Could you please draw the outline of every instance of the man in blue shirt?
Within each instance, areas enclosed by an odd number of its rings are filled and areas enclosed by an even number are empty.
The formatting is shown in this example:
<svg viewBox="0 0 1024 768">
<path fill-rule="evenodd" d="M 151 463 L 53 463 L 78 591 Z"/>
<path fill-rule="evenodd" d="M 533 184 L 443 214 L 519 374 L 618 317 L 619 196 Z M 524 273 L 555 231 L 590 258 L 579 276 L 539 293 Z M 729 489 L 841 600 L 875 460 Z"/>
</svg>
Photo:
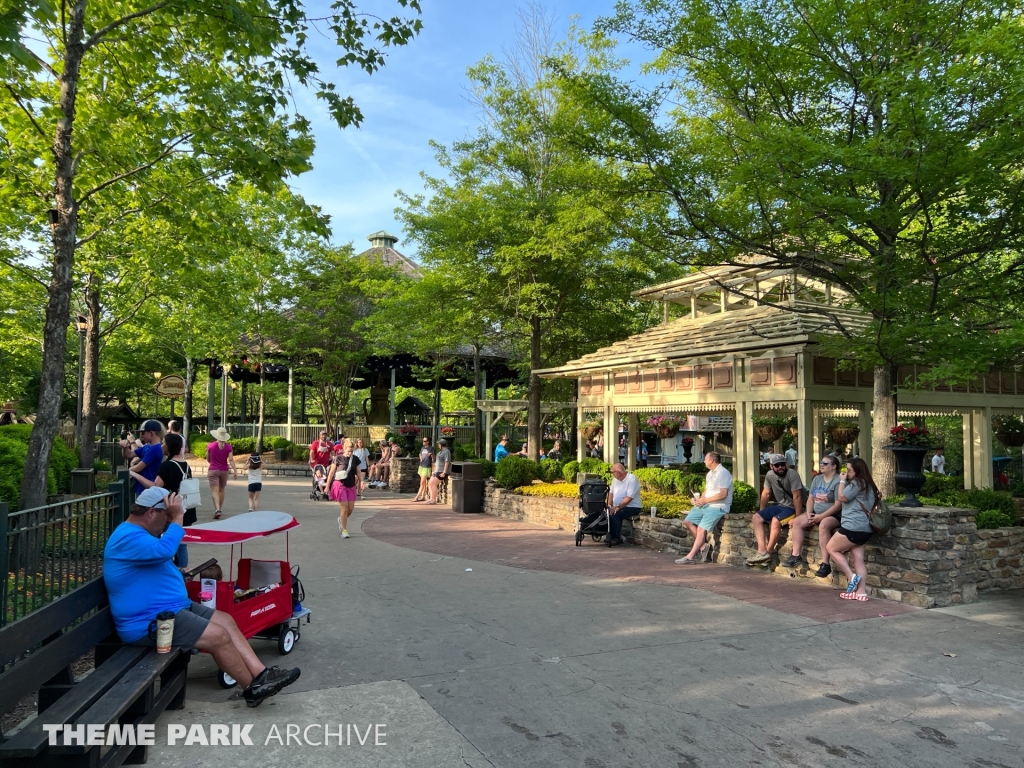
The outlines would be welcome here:
<svg viewBox="0 0 1024 768">
<path fill-rule="evenodd" d="M 508 449 L 507 448 L 509 441 L 508 437 L 503 435 L 499 443 L 494 452 L 494 459 L 495 463 L 499 462 L 500 460 L 509 455 Z"/>
<path fill-rule="evenodd" d="M 211 654 L 219 667 L 243 686 L 243 698 L 251 708 L 299 678 L 300 669 L 267 668 L 256 655 L 230 615 L 190 601 L 181 572 L 173 565 L 173 558 L 185 534 L 182 524 L 184 513 L 180 498 L 161 487 L 153 486 L 140 493 L 127 520 L 115 528 L 104 549 L 103 576 L 116 629 L 123 642 L 132 645 L 155 646 L 155 619 L 160 612 L 175 612 L 173 645 L 187 648 L 196 647 Z"/>
<path fill-rule="evenodd" d="M 137 472 L 151 482 L 155 482 L 159 468 L 163 461 L 162 439 L 163 427 L 161 423 L 154 419 L 147 419 L 141 426 L 139 435 L 142 445 L 138 447 L 134 445 L 130 434 L 128 439 L 120 440 L 123 458 L 134 460 L 130 469 Z M 136 496 L 144 490 L 141 484 L 135 483 Z"/>
</svg>

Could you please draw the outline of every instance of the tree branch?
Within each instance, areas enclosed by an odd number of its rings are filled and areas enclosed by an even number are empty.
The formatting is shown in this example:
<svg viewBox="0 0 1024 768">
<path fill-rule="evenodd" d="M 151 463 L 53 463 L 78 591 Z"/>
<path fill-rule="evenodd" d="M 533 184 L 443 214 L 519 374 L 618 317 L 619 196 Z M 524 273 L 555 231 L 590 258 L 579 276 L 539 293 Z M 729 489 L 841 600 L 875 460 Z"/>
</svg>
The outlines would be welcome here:
<svg viewBox="0 0 1024 768">
<path fill-rule="evenodd" d="M 124 16 L 106 25 L 93 34 L 83 45 L 83 53 L 89 50 L 93 47 L 105 36 L 115 29 L 133 20 L 147 16 L 171 4 L 171 0 L 166 0 L 149 7 Z"/>
<path fill-rule="evenodd" d="M 45 139 L 49 138 L 43 130 L 27 107 L 13 89 L 10 84 L 4 83 L 5 87 L 18 105 L 27 116 L 38 133 Z"/>
<path fill-rule="evenodd" d="M 193 135 L 189 133 L 167 144 L 158 156 L 146 163 L 129 170 L 116 175 L 89 190 L 78 201 L 79 206 L 93 195 L 116 183 L 153 167 L 159 162 L 167 157 L 179 146 L 190 139 Z"/>
</svg>

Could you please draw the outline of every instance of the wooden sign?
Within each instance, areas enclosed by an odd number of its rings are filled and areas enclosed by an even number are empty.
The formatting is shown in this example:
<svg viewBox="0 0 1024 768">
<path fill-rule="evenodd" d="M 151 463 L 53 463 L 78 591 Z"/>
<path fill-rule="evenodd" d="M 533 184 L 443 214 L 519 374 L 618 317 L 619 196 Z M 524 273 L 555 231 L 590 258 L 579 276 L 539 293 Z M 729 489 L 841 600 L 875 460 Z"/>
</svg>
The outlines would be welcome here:
<svg viewBox="0 0 1024 768">
<path fill-rule="evenodd" d="M 185 393 L 186 385 L 185 379 L 179 375 L 169 375 L 162 378 L 156 383 L 154 388 L 157 394 L 161 396 L 173 399 L 183 398 Z"/>
</svg>

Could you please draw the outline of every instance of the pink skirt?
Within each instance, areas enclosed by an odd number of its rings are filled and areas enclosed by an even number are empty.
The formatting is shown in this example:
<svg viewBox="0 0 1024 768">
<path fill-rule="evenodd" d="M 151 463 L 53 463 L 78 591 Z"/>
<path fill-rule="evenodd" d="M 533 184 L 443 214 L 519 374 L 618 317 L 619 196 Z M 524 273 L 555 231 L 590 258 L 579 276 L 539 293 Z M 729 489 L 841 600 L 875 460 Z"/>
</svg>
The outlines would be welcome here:
<svg viewBox="0 0 1024 768">
<path fill-rule="evenodd" d="M 356 501 L 357 495 L 357 489 L 355 486 L 351 487 L 345 487 L 341 481 L 334 481 L 330 490 L 329 499 L 333 501 L 346 502 L 350 501 L 352 502 Z"/>
</svg>

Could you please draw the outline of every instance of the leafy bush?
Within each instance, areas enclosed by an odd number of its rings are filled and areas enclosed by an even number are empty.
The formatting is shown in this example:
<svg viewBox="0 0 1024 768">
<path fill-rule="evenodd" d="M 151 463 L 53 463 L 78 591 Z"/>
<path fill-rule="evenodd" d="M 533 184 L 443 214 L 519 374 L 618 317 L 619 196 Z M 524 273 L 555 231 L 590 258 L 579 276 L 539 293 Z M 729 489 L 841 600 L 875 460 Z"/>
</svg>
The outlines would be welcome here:
<svg viewBox="0 0 1024 768">
<path fill-rule="evenodd" d="M 998 511 L 1011 520 L 1015 518 L 1016 512 L 1012 497 L 1008 494 L 985 489 L 974 489 L 967 491 L 948 490 L 931 497 L 918 495 L 918 500 L 927 505 L 958 507 L 977 510 Z"/>
<path fill-rule="evenodd" d="M 206 460 L 206 448 L 210 442 L 214 442 L 214 439 L 209 434 L 203 433 L 194 433 L 189 436 L 188 441 L 189 449 L 196 457 Z"/>
<path fill-rule="evenodd" d="M 94 470 L 97 472 L 110 472 L 111 468 L 110 464 L 104 460 L 98 459 L 94 461 Z"/>
<path fill-rule="evenodd" d="M 733 495 L 733 500 L 730 511 L 732 513 L 752 513 L 758 509 L 759 505 L 759 494 L 757 490 L 748 484 L 742 481 L 734 480 Z"/>
<path fill-rule="evenodd" d="M 935 473 L 925 472 L 925 482 L 921 490 L 919 495 L 931 497 L 936 496 L 946 491 L 963 491 L 963 478 Z"/>
<path fill-rule="evenodd" d="M 293 444 L 290 448 L 290 456 L 293 460 L 302 461 L 308 461 L 309 455 L 309 449 L 306 445 Z"/>
<path fill-rule="evenodd" d="M 1009 491 L 1011 496 L 1019 498 L 1024 497 L 1024 481 L 1016 481 L 1010 484 Z"/>
<path fill-rule="evenodd" d="M 682 464 L 680 471 L 686 474 L 693 474 L 706 475 L 708 468 L 702 461 L 689 464 Z"/>
<path fill-rule="evenodd" d="M 579 470 L 579 462 L 576 460 L 570 460 L 563 463 L 562 472 L 563 479 L 570 483 L 576 483 L 576 476 Z"/>
<path fill-rule="evenodd" d="M 20 488 L 32 426 L 20 424 L 0 426 L 0 500 L 8 503 L 12 509 L 17 509 L 20 502 Z M 77 466 L 77 456 L 62 441 L 56 440 L 52 447 L 47 477 L 47 494 L 63 493 L 69 491 L 71 471 Z"/>
<path fill-rule="evenodd" d="M 560 461 L 549 459 L 540 459 L 538 470 L 541 479 L 548 483 L 554 482 L 557 480 L 563 480 L 562 474 L 563 466 Z"/>
<path fill-rule="evenodd" d="M 263 446 L 265 450 L 289 449 L 293 444 L 293 443 L 283 436 L 265 436 L 263 440 Z"/>
<path fill-rule="evenodd" d="M 690 499 L 677 495 L 673 495 L 653 493 L 641 493 L 642 514 L 649 515 L 651 506 L 657 507 L 657 517 L 661 518 L 672 519 L 683 517 L 692 507 Z"/>
<path fill-rule="evenodd" d="M 456 444 L 453 450 L 453 459 L 456 461 L 466 461 L 468 457 L 468 453 L 465 447 L 461 445 Z"/>
<path fill-rule="evenodd" d="M 486 459 L 474 459 L 474 461 L 482 466 L 482 473 L 484 478 L 495 478 L 496 463 Z"/>
<path fill-rule="evenodd" d="M 507 456 L 498 463 L 495 470 L 495 478 L 498 484 L 503 487 L 511 489 L 530 484 L 533 480 L 537 479 L 538 468 L 537 464 L 528 458 L 516 456 Z"/>
<path fill-rule="evenodd" d="M 679 473 L 679 477 L 675 478 L 674 485 L 677 492 L 687 496 L 695 492 L 699 493 L 703 491 L 705 483 L 705 477 L 697 474 L 687 474 Z"/>
<path fill-rule="evenodd" d="M 563 482 L 526 485 L 515 488 L 514 492 L 518 494 L 539 497 L 568 498 L 577 499 L 579 494 L 579 489 L 575 484 L 562 481 Z"/>
<path fill-rule="evenodd" d="M 599 459 L 591 458 L 586 458 L 579 463 L 578 472 L 600 475 L 604 480 L 610 484 L 612 482 L 611 465 L 604 462 Z"/>
<path fill-rule="evenodd" d="M 979 511 L 976 517 L 976 524 L 978 529 L 992 529 L 1012 526 L 1014 522 L 1013 518 L 1009 515 L 997 509 Z"/>
</svg>

